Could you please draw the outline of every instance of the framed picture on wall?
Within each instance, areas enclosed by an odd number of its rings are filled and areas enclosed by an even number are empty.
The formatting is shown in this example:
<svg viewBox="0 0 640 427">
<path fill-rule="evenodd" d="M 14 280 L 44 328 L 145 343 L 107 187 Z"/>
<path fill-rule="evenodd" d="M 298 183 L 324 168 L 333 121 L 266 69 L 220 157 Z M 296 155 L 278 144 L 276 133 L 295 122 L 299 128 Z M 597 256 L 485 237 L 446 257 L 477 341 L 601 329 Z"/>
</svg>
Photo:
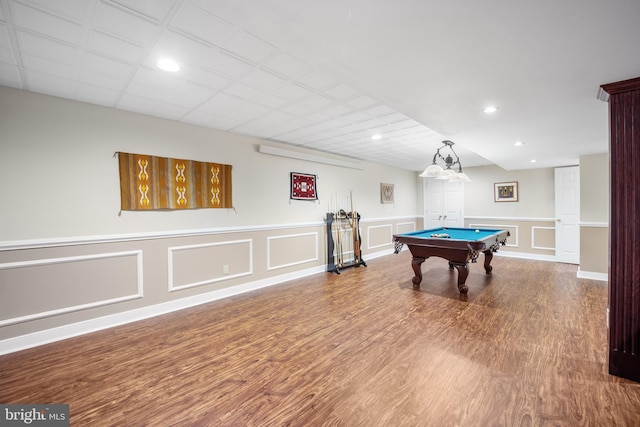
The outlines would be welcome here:
<svg viewBox="0 0 640 427">
<path fill-rule="evenodd" d="M 393 204 L 394 202 L 394 184 L 382 183 L 380 183 L 380 189 L 381 203 L 384 204 Z"/>
<path fill-rule="evenodd" d="M 499 182 L 494 184 L 494 202 L 518 202 L 518 181 L 513 181 L 511 182 Z"/>
</svg>

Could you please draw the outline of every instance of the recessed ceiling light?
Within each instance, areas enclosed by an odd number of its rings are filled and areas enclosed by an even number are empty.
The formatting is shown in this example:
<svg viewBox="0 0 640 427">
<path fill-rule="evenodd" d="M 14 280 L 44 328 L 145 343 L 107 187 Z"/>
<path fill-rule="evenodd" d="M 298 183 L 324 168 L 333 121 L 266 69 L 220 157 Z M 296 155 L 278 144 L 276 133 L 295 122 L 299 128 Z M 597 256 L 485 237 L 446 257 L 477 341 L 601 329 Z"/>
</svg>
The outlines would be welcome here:
<svg viewBox="0 0 640 427">
<path fill-rule="evenodd" d="M 375 134 L 371 136 L 371 139 L 374 140 L 379 140 L 383 137 L 379 134 Z"/>
<path fill-rule="evenodd" d="M 530 162 L 532 163 L 536 163 L 536 160 L 535 159 L 531 159 Z"/>
<path fill-rule="evenodd" d="M 180 67 L 178 63 L 170 59 L 162 59 L 157 62 L 157 66 L 161 69 L 165 71 L 172 72 L 176 72 L 180 70 Z"/>
<path fill-rule="evenodd" d="M 494 106 L 487 106 L 483 111 L 488 114 L 493 113 L 495 113 L 498 109 L 498 107 Z"/>
<path fill-rule="evenodd" d="M 524 145 L 524 142 L 520 141 L 517 141 L 513 144 L 516 146 L 520 146 Z"/>
</svg>

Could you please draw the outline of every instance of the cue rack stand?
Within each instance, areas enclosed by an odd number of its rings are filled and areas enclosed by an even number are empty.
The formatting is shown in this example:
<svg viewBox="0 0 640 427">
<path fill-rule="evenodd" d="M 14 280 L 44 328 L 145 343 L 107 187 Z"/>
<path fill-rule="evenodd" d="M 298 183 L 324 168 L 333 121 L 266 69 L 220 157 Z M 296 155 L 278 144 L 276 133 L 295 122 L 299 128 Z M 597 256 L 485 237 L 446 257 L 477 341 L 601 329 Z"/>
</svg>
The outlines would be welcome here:
<svg viewBox="0 0 640 427">
<path fill-rule="evenodd" d="M 366 262 L 362 259 L 361 242 L 361 237 L 359 223 L 361 217 L 359 213 L 355 211 L 347 212 L 341 209 L 336 212 L 329 212 L 326 214 L 327 236 L 327 271 L 340 274 L 340 270 L 352 267 L 357 267 L 361 265 L 366 266 Z"/>
</svg>

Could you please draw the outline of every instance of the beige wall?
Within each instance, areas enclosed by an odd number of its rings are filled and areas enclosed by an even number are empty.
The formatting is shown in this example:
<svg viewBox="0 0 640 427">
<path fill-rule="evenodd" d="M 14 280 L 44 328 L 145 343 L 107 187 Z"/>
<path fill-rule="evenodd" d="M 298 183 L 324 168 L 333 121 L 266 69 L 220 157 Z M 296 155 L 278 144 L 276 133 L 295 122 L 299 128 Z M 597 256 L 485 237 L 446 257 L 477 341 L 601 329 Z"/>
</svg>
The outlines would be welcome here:
<svg viewBox="0 0 640 427">
<path fill-rule="evenodd" d="M 609 154 L 586 155 L 580 158 L 581 171 L 580 178 L 581 191 L 580 268 L 579 276 L 589 278 L 598 278 L 602 279 L 608 274 L 609 256 L 608 246 L 609 224 Z"/>
<path fill-rule="evenodd" d="M 554 209 L 554 168 L 546 168 L 525 170 L 507 171 L 497 166 L 483 166 L 485 167 L 466 168 L 466 172 L 472 179 L 472 183 L 465 183 L 465 216 L 504 217 L 512 217 L 517 218 L 524 217 L 553 218 L 555 214 Z M 498 182 L 510 182 L 517 181 L 518 185 L 519 198 L 518 202 L 494 202 L 494 184 Z"/>
<path fill-rule="evenodd" d="M 137 114 L 0 87 L 0 128 L 3 134 L 0 149 L 0 178 L 3 184 L 0 210 L 5 226 L 0 228 L 0 241 L 154 232 L 266 224 L 285 224 L 322 220 L 332 198 L 347 204 L 349 192 L 353 191 L 356 206 L 365 218 L 415 215 L 419 210 L 416 203 L 416 173 L 359 161 L 364 169 L 358 170 L 258 153 L 257 146 L 266 141 Z M 233 164 L 233 210 L 210 209 L 164 212 L 120 212 L 117 151 Z M 289 200 L 289 172 L 317 174 L 319 199 L 315 202 Z M 395 184 L 395 204 L 380 204 L 380 182 Z"/>
</svg>

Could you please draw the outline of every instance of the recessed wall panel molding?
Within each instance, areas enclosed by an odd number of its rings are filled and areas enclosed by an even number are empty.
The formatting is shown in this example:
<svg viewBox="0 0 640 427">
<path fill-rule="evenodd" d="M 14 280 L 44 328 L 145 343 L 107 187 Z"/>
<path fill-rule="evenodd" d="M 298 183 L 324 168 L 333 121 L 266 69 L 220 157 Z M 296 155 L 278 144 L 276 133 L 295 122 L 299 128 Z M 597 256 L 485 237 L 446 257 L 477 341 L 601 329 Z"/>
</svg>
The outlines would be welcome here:
<svg viewBox="0 0 640 427">
<path fill-rule="evenodd" d="M 367 227 L 367 243 L 368 241 L 367 249 L 372 249 L 387 246 L 392 247 L 393 231 L 393 224 L 385 224 L 383 225 L 371 226 Z"/>
<path fill-rule="evenodd" d="M 555 251 L 555 227 L 533 226 L 531 229 L 531 246 L 533 249 L 537 249 Z"/>
<path fill-rule="evenodd" d="M 307 232 L 305 233 L 267 237 L 267 270 L 272 270 L 289 267 L 297 265 L 319 261 L 319 238 L 317 232 Z"/>
<path fill-rule="evenodd" d="M 248 239 L 168 247 L 168 292 L 207 285 L 253 274 L 253 239 Z"/>
<path fill-rule="evenodd" d="M 397 235 L 398 234 L 406 233 L 409 232 L 416 231 L 416 224 L 415 220 L 410 222 L 404 222 L 396 224 Z"/>
<path fill-rule="evenodd" d="M 38 259 L 0 263 L 0 326 L 4 326 L 96 307 L 142 298 L 143 294 L 143 258 L 141 249 L 130 251 L 93 254 L 88 255 Z"/>
</svg>

